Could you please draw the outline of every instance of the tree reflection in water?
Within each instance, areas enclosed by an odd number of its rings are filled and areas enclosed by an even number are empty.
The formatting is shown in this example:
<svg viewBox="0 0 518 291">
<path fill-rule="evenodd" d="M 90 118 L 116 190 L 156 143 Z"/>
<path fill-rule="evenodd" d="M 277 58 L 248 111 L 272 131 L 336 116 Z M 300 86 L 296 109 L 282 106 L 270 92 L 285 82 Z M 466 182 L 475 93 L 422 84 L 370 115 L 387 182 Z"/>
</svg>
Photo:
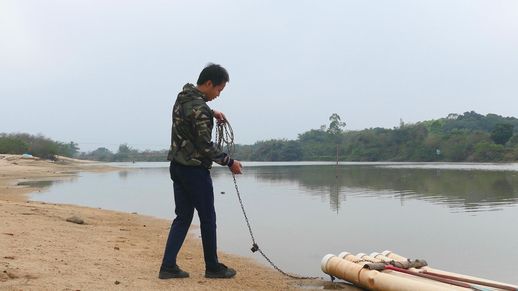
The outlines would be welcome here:
<svg viewBox="0 0 518 291">
<path fill-rule="evenodd" d="M 306 193 L 323 197 L 328 197 L 332 210 L 339 212 L 341 202 L 346 200 L 347 195 L 359 195 L 373 197 L 396 196 L 404 203 L 404 199 L 419 199 L 428 201 L 432 203 L 448 205 L 449 207 L 463 211 L 477 211 L 496 210 L 501 206 L 517 204 L 518 200 L 518 172 L 512 171 L 502 171 L 451 169 L 397 168 L 374 165 L 339 165 L 337 176 L 335 167 L 331 165 L 304 165 L 302 166 L 277 166 L 251 167 L 247 169 L 247 174 L 272 183 L 286 181 L 294 182 L 306 189 Z"/>
</svg>

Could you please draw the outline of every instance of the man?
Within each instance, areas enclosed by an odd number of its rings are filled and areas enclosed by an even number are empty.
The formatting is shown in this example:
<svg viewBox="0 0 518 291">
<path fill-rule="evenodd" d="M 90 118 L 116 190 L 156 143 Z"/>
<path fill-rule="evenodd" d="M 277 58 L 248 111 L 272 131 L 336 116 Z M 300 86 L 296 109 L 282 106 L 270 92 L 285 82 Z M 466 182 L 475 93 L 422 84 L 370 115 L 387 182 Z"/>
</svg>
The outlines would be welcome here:
<svg viewBox="0 0 518 291">
<path fill-rule="evenodd" d="M 190 276 L 176 264 L 177 255 L 184 241 L 193 217 L 194 209 L 198 212 L 200 223 L 205 264 L 205 278 L 231 278 L 236 275 L 236 271 L 219 262 L 217 257 L 216 216 L 214 205 L 214 195 L 210 171 L 213 162 L 228 166 L 231 172 L 235 174 L 241 174 L 241 162 L 232 159 L 225 153 L 216 148 L 211 140 L 214 118 L 219 122 L 226 122 L 225 115 L 221 112 L 210 109 L 206 102 L 211 101 L 218 97 L 229 80 L 229 76 L 226 70 L 219 65 L 210 64 L 200 72 L 196 87 L 192 84 L 186 84 L 178 95 L 173 108 L 172 119 L 171 146 L 168 156 L 170 162 L 170 175 L 173 182 L 176 217 L 173 221 L 167 241 L 159 274 L 159 279 L 184 278 Z"/>
</svg>

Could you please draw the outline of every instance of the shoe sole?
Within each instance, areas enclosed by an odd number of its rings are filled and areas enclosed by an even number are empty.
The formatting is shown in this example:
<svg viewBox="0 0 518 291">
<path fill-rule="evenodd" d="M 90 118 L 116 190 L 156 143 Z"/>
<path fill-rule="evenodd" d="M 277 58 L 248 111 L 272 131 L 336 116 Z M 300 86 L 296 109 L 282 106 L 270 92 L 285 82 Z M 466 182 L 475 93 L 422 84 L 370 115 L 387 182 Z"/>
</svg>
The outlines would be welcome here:
<svg viewBox="0 0 518 291">
<path fill-rule="evenodd" d="M 233 274 L 228 276 L 222 275 L 217 275 L 205 274 L 205 278 L 216 279 L 229 279 L 235 277 L 236 273 Z"/>
<path fill-rule="evenodd" d="M 165 275 L 159 274 L 158 278 L 161 279 L 176 279 L 187 278 L 189 277 L 188 273 L 187 275 L 177 275 L 167 274 Z"/>
</svg>

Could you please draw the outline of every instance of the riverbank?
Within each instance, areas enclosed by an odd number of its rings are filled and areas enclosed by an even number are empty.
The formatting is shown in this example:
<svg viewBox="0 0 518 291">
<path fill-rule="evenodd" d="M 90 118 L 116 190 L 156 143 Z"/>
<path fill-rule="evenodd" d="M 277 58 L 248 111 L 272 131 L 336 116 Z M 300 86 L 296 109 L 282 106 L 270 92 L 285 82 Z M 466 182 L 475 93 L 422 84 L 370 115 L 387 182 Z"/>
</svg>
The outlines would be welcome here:
<svg viewBox="0 0 518 291">
<path fill-rule="evenodd" d="M 27 200 L 27 194 L 39 190 L 28 183 L 19 183 L 34 180 L 72 179 L 77 171 L 112 171 L 117 169 L 100 164 L 63 158 L 55 162 L 36 159 L 23 159 L 18 156 L 0 155 L 0 247 L 0 289 L 13 290 L 188 290 L 280 290 L 339 288 L 350 288 L 346 286 L 327 283 L 321 280 L 307 281 L 290 279 L 271 269 L 249 259 L 219 252 L 220 260 L 238 271 L 238 276 L 229 280 L 204 279 L 204 267 L 201 240 L 192 233 L 185 241 L 177 263 L 191 274 L 189 279 L 158 280 L 157 274 L 171 221 L 141 215 L 70 205 L 52 204 Z M 84 224 L 70 223 L 71 218 L 79 218 Z"/>
</svg>

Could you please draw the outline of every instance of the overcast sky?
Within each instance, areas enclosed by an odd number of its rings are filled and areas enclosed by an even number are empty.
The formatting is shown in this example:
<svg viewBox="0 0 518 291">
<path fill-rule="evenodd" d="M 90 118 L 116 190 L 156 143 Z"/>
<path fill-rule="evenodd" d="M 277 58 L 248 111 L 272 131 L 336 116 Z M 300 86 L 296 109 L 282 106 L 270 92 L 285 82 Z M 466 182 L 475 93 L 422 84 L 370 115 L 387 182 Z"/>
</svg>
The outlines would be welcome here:
<svg viewBox="0 0 518 291">
<path fill-rule="evenodd" d="M 237 143 L 246 144 L 273 138 L 295 139 L 300 133 L 329 124 L 328 118 L 333 113 L 339 114 L 349 130 L 377 127 L 394 128 L 402 120 L 407 123 L 444 117 L 448 114 L 472 111 L 518 117 L 518 0 L 432 0 L 426 1 L 312 0 L 201 1 L 55 0 L 0 0 L 0 132 L 40 133 L 58 141 L 79 143 L 81 150 L 89 151 L 102 146 L 115 150 L 122 142 L 139 149 L 164 149 L 169 147 L 171 107 L 179 90 L 187 82 L 196 82 L 199 72 L 209 61 L 223 65 L 230 72 L 230 82 L 220 97 L 208 105 L 225 113 L 233 127 Z"/>
</svg>

